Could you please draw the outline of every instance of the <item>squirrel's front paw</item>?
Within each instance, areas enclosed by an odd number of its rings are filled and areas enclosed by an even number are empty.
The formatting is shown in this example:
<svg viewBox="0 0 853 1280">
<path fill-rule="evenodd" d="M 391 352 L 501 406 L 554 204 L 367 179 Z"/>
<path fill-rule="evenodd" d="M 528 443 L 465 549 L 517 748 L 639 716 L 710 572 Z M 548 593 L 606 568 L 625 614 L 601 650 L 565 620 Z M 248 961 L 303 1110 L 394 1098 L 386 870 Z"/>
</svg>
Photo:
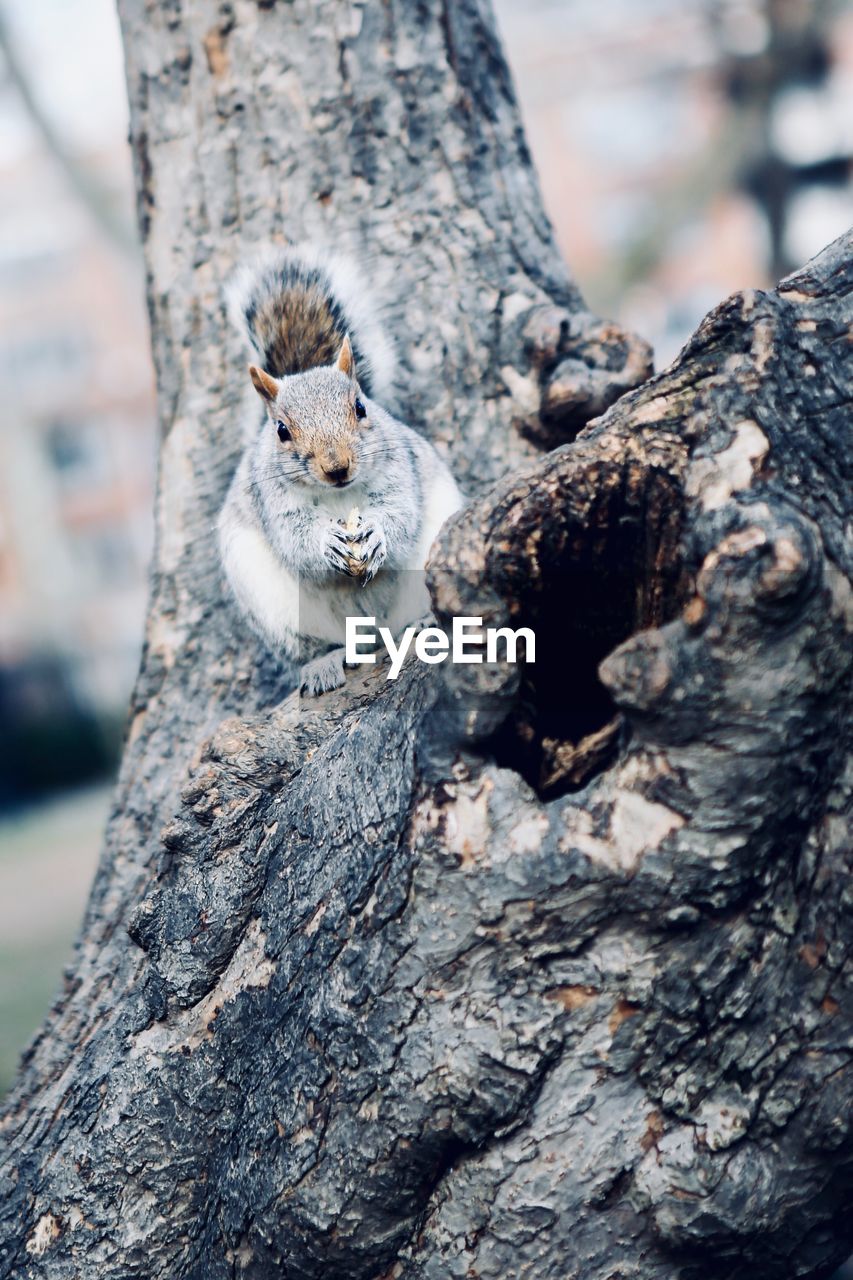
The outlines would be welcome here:
<svg viewBox="0 0 853 1280">
<path fill-rule="evenodd" d="M 362 571 L 363 585 L 367 584 L 378 572 L 387 558 L 387 545 L 385 536 L 381 526 L 375 519 L 367 518 L 363 522 L 353 541 L 360 545 L 360 553 L 364 566 Z"/>
<path fill-rule="evenodd" d="M 338 648 L 303 665 L 300 671 L 300 691 L 312 696 L 318 696 L 339 687 L 345 683 L 346 677 L 344 667 L 345 649 Z"/>
<path fill-rule="evenodd" d="M 351 550 L 348 535 L 344 527 L 338 524 L 330 524 L 323 529 L 322 553 L 325 563 L 331 568 L 350 576 L 354 576 L 351 557 Z"/>
</svg>

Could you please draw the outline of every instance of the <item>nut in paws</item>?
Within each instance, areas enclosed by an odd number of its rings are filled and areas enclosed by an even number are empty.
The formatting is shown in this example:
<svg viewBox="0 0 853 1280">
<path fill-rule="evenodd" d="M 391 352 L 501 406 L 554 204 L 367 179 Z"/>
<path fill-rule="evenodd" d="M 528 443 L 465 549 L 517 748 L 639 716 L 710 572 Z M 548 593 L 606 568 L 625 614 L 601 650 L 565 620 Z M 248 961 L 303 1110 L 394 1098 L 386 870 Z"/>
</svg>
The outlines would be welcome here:
<svg viewBox="0 0 853 1280">
<path fill-rule="evenodd" d="M 378 522 L 370 518 L 362 522 L 358 532 L 353 540 L 359 548 L 363 566 L 362 575 L 365 584 L 375 577 L 387 558 L 387 546 L 384 532 Z"/>
<path fill-rule="evenodd" d="M 351 559 L 351 551 L 349 538 L 344 527 L 338 524 L 330 524 L 324 532 L 323 553 L 324 560 L 332 568 L 349 576 L 361 576 L 353 571 Z"/>
<path fill-rule="evenodd" d="M 387 547 L 384 532 L 377 521 L 370 517 L 363 519 L 357 507 L 353 507 L 345 524 L 341 524 L 340 528 L 347 538 L 347 573 L 362 580 L 362 585 L 366 585 L 378 572 L 387 557 Z"/>
</svg>

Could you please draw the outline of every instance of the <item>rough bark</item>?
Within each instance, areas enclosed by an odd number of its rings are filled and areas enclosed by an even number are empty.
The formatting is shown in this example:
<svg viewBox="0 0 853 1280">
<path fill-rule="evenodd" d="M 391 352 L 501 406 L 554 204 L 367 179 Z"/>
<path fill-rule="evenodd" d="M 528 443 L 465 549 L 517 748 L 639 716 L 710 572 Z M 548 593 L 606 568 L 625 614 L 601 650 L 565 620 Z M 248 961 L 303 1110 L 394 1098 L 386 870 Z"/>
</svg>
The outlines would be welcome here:
<svg viewBox="0 0 853 1280">
<path fill-rule="evenodd" d="M 737 295 L 708 317 L 675 366 L 624 397 L 573 441 L 579 426 L 648 372 L 643 345 L 590 317 L 553 249 L 492 21 L 481 2 L 193 4 L 121 2 L 163 427 L 157 549 L 146 645 L 106 849 L 67 987 L 26 1059 L 2 1121 L 0 1276 L 26 1277 L 442 1278 L 823 1276 L 850 1244 L 850 898 L 845 816 L 850 689 L 849 428 L 852 241 L 840 241 L 774 293 Z M 284 233 L 372 247 L 372 276 L 395 276 L 391 322 L 407 359 L 400 406 L 444 448 L 475 499 L 441 536 L 430 570 L 435 612 L 534 625 L 541 645 L 535 666 L 407 667 L 395 684 L 379 668 L 313 704 L 289 694 L 293 674 L 274 665 L 240 626 L 222 590 L 210 528 L 235 458 L 240 359 L 225 332 L 218 285 L 244 247 Z"/>
</svg>

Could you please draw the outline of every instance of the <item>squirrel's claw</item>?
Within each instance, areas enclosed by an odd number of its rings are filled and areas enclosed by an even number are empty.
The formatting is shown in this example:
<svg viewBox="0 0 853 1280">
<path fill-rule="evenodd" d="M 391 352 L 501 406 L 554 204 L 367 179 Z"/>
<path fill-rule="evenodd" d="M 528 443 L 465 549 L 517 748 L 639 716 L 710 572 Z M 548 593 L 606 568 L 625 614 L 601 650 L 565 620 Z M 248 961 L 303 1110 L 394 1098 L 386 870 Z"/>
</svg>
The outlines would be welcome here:
<svg viewBox="0 0 853 1280">
<path fill-rule="evenodd" d="M 344 648 L 338 648 L 303 665 L 300 670 L 300 691 L 311 696 L 318 696 L 339 687 L 345 683 L 346 677 L 344 665 Z"/>
<path fill-rule="evenodd" d="M 357 530 L 348 536 L 350 548 L 358 547 L 357 570 L 353 575 L 360 577 L 362 586 L 366 586 L 376 575 L 387 557 L 387 543 L 383 529 L 375 518 L 369 516 L 362 519 Z"/>
<path fill-rule="evenodd" d="M 384 533 L 380 526 L 374 521 L 367 521 L 359 536 L 359 540 L 364 542 L 363 557 L 363 586 L 375 577 L 387 558 L 387 545 Z"/>
<path fill-rule="evenodd" d="M 331 568 L 348 576 L 358 576 L 354 573 L 351 562 L 348 537 L 345 531 L 340 526 L 332 525 L 327 529 L 323 549 L 323 558 Z"/>
</svg>

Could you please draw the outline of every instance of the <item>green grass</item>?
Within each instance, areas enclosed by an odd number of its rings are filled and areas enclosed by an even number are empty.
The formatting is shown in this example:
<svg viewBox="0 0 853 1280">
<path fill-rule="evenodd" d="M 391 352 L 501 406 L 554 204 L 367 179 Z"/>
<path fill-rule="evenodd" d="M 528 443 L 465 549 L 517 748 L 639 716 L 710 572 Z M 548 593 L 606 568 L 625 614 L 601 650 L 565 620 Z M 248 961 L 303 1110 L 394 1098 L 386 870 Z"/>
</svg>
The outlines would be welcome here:
<svg viewBox="0 0 853 1280">
<path fill-rule="evenodd" d="M 71 949 L 79 927 L 94 872 L 110 795 L 110 787 L 98 787 L 53 798 L 46 803 L 0 818 L 0 1097 L 8 1089 L 21 1053 L 39 1027 L 61 987 L 63 969 L 71 957 Z"/>
<path fill-rule="evenodd" d="M 60 988 L 62 971 L 70 956 L 74 933 L 73 929 L 69 937 L 58 938 L 49 943 L 40 943 L 30 948 L 9 949 L 0 947 L 0 1095 L 6 1092 L 17 1068 L 21 1053 L 37 1030 Z"/>
</svg>

